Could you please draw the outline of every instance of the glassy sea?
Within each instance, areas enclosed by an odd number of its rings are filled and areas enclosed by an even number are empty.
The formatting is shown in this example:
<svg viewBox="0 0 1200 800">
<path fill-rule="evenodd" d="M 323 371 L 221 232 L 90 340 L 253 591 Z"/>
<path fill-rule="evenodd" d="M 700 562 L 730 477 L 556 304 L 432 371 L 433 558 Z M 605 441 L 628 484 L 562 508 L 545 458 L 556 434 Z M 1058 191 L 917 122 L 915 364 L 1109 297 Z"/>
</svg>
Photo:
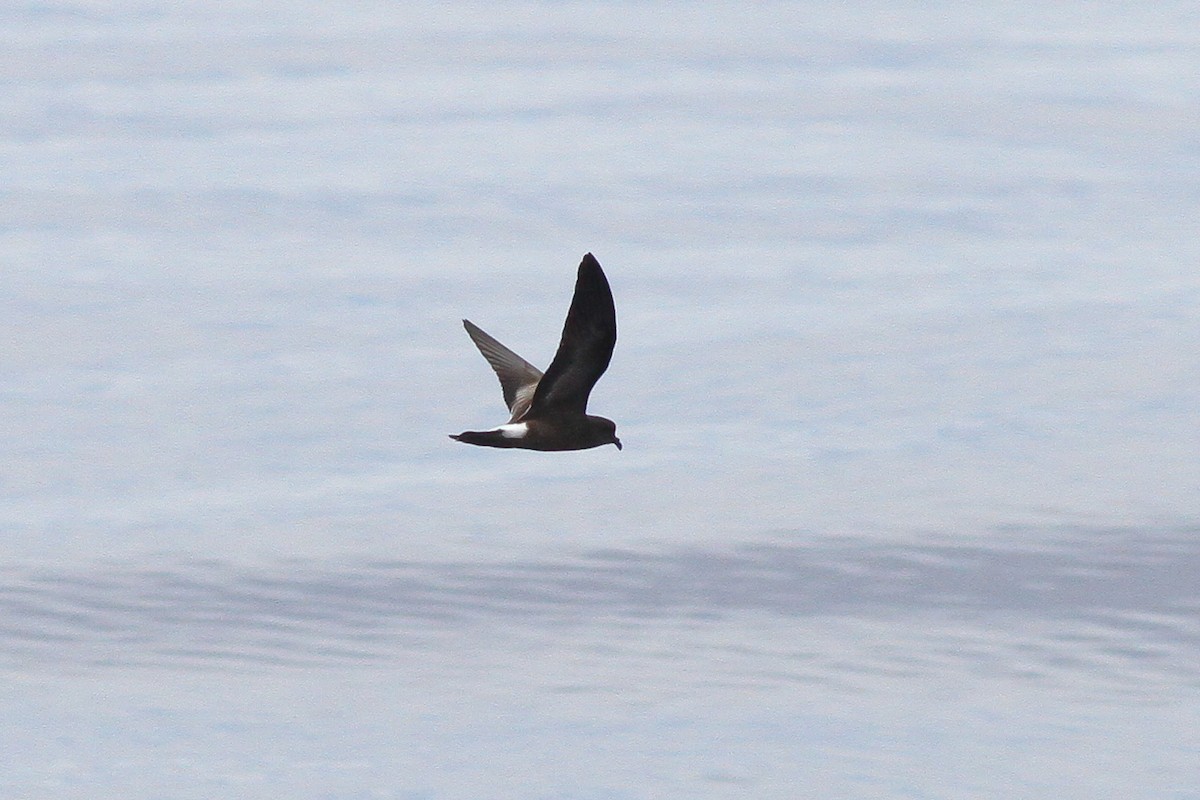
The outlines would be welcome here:
<svg viewBox="0 0 1200 800">
<path fill-rule="evenodd" d="M 29 3 L 0 10 L 0 490 L 0 797 L 25 798 L 1065 798 L 1200 798 L 1200 271 L 1200 147 L 1200 13 L 1189 4 L 1067 6 L 759 3 L 153 4 Z M 459 324 L 467 317 L 542 369 L 553 355 L 581 255 L 591 250 L 605 267 L 616 299 L 620 339 L 588 410 L 615 419 L 625 448 L 550 454 L 463 447 L 445 436 L 506 421 L 499 385 Z"/>
</svg>

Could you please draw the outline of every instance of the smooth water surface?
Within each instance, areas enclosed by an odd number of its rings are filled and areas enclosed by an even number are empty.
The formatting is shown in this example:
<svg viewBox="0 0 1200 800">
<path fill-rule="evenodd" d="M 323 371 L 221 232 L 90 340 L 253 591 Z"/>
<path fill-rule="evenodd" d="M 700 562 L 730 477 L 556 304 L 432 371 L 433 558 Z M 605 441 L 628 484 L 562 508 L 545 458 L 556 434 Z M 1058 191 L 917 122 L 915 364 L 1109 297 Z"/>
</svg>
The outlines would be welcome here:
<svg viewBox="0 0 1200 800">
<path fill-rule="evenodd" d="M 6 797 L 239 798 L 1200 798 L 1200 437 L 1199 108 L 1200 16 L 1188 3 L 1133 6 L 822 4 L 145 4 L 16 5 L 0 12 L 0 527 L 0 794 Z M 543 369 L 554 351 L 580 255 L 592 250 L 605 266 L 617 300 L 620 341 L 590 408 L 617 421 L 625 448 L 550 455 L 462 447 L 445 434 L 504 422 L 499 386 L 458 323 L 467 316 Z"/>
</svg>

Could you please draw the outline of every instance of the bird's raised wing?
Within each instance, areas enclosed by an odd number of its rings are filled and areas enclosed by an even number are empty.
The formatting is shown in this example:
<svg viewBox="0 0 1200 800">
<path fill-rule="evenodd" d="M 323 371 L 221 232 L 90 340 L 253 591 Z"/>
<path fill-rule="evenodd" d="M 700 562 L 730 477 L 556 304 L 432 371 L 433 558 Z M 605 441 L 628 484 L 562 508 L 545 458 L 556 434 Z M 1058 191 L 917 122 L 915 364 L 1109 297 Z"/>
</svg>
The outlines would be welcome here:
<svg viewBox="0 0 1200 800">
<path fill-rule="evenodd" d="M 514 421 L 528 410 L 543 373 L 468 320 L 463 319 L 464 327 L 482 354 L 498 376 L 506 404 Z"/>
<path fill-rule="evenodd" d="M 566 319 L 556 355 L 536 388 L 528 414 L 532 416 L 557 412 L 585 413 L 588 397 L 592 388 L 608 367 L 616 340 L 616 315 L 611 289 L 598 261 L 588 252 L 579 266 L 573 298 Z"/>
</svg>

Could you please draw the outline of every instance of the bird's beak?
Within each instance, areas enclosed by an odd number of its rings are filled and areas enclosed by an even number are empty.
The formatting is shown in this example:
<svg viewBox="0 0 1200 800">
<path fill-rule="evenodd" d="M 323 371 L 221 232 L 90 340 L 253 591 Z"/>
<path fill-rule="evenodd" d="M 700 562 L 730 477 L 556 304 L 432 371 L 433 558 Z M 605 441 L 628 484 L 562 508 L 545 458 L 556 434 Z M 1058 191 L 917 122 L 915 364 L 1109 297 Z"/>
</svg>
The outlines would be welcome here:
<svg viewBox="0 0 1200 800">
<path fill-rule="evenodd" d="M 619 439 L 618 439 L 614 437 L 613 443 L 617 448 L 618 450 L 622 450 L 622 444 Z"/>
</svg>

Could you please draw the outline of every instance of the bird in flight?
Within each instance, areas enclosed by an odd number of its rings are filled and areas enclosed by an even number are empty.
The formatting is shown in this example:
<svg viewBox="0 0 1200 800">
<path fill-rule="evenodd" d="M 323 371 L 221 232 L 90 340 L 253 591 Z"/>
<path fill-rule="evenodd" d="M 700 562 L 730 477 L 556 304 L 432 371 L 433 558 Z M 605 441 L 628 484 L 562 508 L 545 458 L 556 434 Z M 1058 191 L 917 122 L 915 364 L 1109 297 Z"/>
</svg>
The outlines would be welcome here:
<svg viewBox="0 0 1200 800">
<path fill-rule="evenodd" d="M 511 416 L 509 422 L 487 431 L 466 431 L 449 437 L 464 443 L 483 446 L 551 451 L 579 450 L 612 444 L 621 449 L 614 421 L 586 413 L 588 397 L 593 387 L 608 367 L 616 340 L 616 314 L 610 287 L 600 265 L 591 253 L 586 253 L 579 266 L 574 294 L 564 325 L 558 351 L 544 374 L 468 320 L 463 319 L 465 329 L 497 375 Z"/>
</svg>

